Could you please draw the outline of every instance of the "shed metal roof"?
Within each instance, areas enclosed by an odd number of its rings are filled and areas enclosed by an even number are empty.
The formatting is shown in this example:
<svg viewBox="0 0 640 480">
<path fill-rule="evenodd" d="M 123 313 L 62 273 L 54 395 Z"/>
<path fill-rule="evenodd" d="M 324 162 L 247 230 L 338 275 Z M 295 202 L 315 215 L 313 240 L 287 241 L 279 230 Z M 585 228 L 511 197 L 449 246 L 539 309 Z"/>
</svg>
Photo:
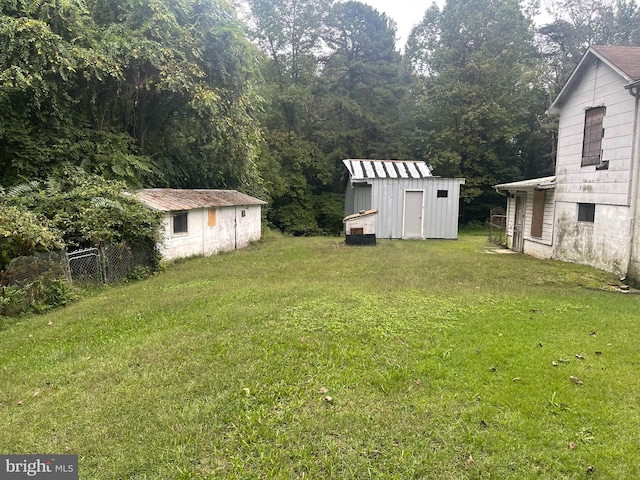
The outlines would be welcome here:
<svg viewBox="0 0 640 480">
<path fill-rule="evenodd" d="M 153 189 L 144 189 L 136 192 L 136 196 L 154 210 L 165 211 L 176 211 L 189 210 L 199 208 L 222 207 L 258 205 L 264 205 L 266 202 L 251 196 L 232 190 L 192 189 L 175 189 L 155 188 Z"/>
<path fill-rule="evenodd" d="M 520 181 L 501 184 L 496 185 L 493 187 L 497 190 L 506 191 L 512 191 L 520 189 L 531 189 L 544 190 L 551 189 L 555 188 L 555 184 L 556 176 L 550 176 L 548 177 L 544 177 Z"/>
<path fill-rule="evenodd" d="M 364 180 L 372 178 L 423 178 L 432 176 L 430 169 L 424 161 L 406 160 L 386 160 L 352 159 L 344 159 L 343 163 L 350 173 L 351 180 Z"/>
</svg>

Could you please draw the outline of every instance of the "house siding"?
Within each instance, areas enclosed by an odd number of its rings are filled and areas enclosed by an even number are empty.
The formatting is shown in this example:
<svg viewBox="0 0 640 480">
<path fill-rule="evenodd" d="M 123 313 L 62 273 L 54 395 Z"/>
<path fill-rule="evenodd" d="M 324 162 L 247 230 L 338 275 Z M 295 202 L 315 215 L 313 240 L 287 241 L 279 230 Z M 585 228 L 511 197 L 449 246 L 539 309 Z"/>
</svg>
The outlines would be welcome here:
<svg viewBox="0 0 640 480">
<path fill-rule="evenodd" d="M 551 258 L 553 254 L 553 243 L 555 200 L 555 193 L 554 189 L 547 189 L 545 195 L 542 234 L 540 238 L 531 236 L 531 230 L 533 214 L 533 190 L 514 190 L 512 193 L 526 196 L 525 205 L 525 215 L 523 229 L 523 253 L 539 258 Z M 507 202 L 506 216 L 507 220 L 507 226 L 506 239 L 508 248 L 513 248 L 513 242 L 515 219 L 515 199 L 509 198 Z"/>
<path fill-rule="evenodd" d="M 640 49 L 635 47 L 594 46 L 589 49 L 549 109 L 550 114 L 559 115 L 559 125 L 555 177 L 555 197 L 552 205 L 553 217 L 545 219 L 544 229 L 551 232 L 551 243 L 545 238 L 537 245 L 545 245 L 544 254 L 552 253 L 551 258 L 588 265 L 640 282 L 640 63 Z M 582 166 L 582 153 L 586 111 L 597 107 L 604 107 L 601 165 Z M 514 209 L 515 201 L 509 197 L 507 204 L 507 237 L 510 247 L 513 242 Z M 532 182 L 548 182 L 546 178 L 496 185 L 499 191 L 508 191 L 513 195 L 516 188 L 527 188 Z M 579 204 L 594 205 L 592 220 L 586 208 L 583 221 L 578 221 Z M 533 240 L 525 237 L 524 252 L 532 254 Z M 531 214 L 527 209 L 525 234 L 529 234 Z M 554 222 L 549 230 L 546 222 L 551 218 Z"/>
<path fill-rule="evenodd" d="M 629 205 L 629 186 L 633 137 L 634 106 L 629 94 L 625 89 L 625 80 L 607 65 L 602 62 L 596 62 L 586 69 L 576 87 L 563 104 L 559 124 L 559 130 L 556 173 L 557 177 L 556 195 L 559 202 L 578 203 L 590 203 L 614 205 Z M 602 142 L 602 161 L 609 161 L 609 169 L 597 171 L 595 166 L 581 166 L 585 110 L 596 106 L 605 106 L 607 110 L 602 124 L 605 132 Z"/>
<path fill-rule="evenodd" d="M 578 204 L 571 202 L 556 202 L 556 221 L 553 258 L 566 261 L 587 265 L 614 273 L 623 276 L 627 268 L 626 261 L 628 250 L 629 216 L 629 209 L 623 206 L 596 204 L 594 222 L 579 222 L 577 217 L 578 213 Z"/>
<path fill-rule="evenodd" d="M 627 81 L 604 62 L 596 61 L 587 67 L 575 88 L 566 98 L 561 108 L 556 174 L 556 222 L 553 258 L 588 265 L 622 275 L 626 272 L 629 250 L 631 179 L 634 131 L 635 103 L 625 88 Z M 602 161 L 609 161 L 608 170 L 596 170 L 596 166 L 581 166 L 585 109 L 605 105 L 606 111 L 603 121 Z M 595 218 L 593 223 L 577 221 L 578 202 L 596 204 Z"/>
</svg>

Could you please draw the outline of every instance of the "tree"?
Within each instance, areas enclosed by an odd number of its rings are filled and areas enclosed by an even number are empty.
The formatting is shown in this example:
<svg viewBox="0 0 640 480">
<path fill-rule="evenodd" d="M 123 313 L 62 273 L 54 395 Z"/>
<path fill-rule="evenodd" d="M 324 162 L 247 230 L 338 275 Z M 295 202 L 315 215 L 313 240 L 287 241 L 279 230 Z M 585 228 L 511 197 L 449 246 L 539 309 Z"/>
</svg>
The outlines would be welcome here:
<svg viewBox="0 0 640 480">
<path fill-rule="evenodd" d="M 266 146 L 263 160 L 272 166 L 264 175 L 266 185 L 271 194 L 272 202 L 267 218 L 272 224 L 283 231 L 296 235 L 308 235 L 322 233 L 331 233 L 325 224 L 318 223 L 323 213 L 317 209 L 319 196 L 326 185 L 330 185 L 333 178 L 333 169 L 327 169 L 325 157 L 316 145 L 301 138 L 293 132 L 285 133 L 275 130 L 266 135 Z"/>
<path fill-rule="evenodd" d="M 160 218 L 157 212 L 153 212 L 134 196 L 126 192 L 126 185 L 122 182 L 105 179 L 101 176 L 90 174 L 76 167 L 64 167 L 45 180 L 35 180 L 15 186 L 5 191 L 0 197 L 0 203 L 3 208 L 16 208 L 28 211 L 35 215 L 45 219 L 44 225 L 53 232 L 61 232 L 59 237 L 67 247 L 96 247 L 102 242 L 119 242 L 124 241 L 153 250 L 160 239 Z"/>
<path fill-rule="evenodd" d="M 0 272 L 5 270 L 11 259 L 21 256 L 28 256 L 36 253 L 60 249 L 64 246 L 61 233 L 43 216 L 37 214 L 24 207 L 4 204 L 0 210 Z"/>
<path fill-rule="evenodd" d="M 467 178 L 466 185 L 461 195 L 467 205 L 467 219 L 483 220 L 490 205 L 497 203 L 491 186 L 501 182 L 522 178 L 523 165 L 528 164 L 526 142 L 530 134 L 538 131 L 539 119 L 544 111 L 544 104 L 540 102 L 542 91 L 537 81 L 536 53 L 533 44 L 532 22 L 522 11 L 517 0 L 494 1 L 488 0 L 449 0 L 441 13 L 434 7 L 428 10 L 422 24 L 415 29 L 409 42 L 411 55 L 410 64 L 416 66 L 417 79 L 412 90 L 414 131 L 410 139 L 417 155 L 423 156 L 438 175 Z"/>
<path fill-rule="evenodd" d="M 251 11 L 252 31 L 266 57 L 261 70 L 267 83 L 266 97 L 270 100 L 271 107 L 265 127 L 300 133 L 304 119 L 304 106 L 308 103 L 317 68 L 317 55 L 320 51 L 322 30 L 333 0 L 248 0 Z"/>
<path fill-rule="evenodd" d="M 545 65 L 545 76 L 551 101 L 559 92 L 587 48 L 591 45 L 640 45 L 640 9 L 635 0 L 592 0 L 586 9 L 584 2 L 576 0 L 549 0 L 546 4 L 546 10 L 553 20 L 549 24 L 542 26 L 538 32 L 538 43 Z"/>
<path fill-rule="evenodd" d="M 229 5 L 215 0 L 154 0 L 147 2 L 100 0 L 43 1 L 34 3 L 18 0 L 0 5 L 0 78 L 4 84 L 0 96 L 0 166 L 4 185 L 18 182 L 20 178 L 46 175 L 65 163 L 78 165 L 109 178 L 125 180 L 131 184 L 212 187 L 247 188 L 259 180 L 255 164 L 260 135 L 255 116 L 258 103 L 255 88 L 256 55 Z"/>
<path fill-rule="evenodd" d="M 308 134 L 337 162 L 345 158 L 400 158 L 406 155 L 400 136 L 399 107 L 406 88 L 403 83 L 401 54 L 395 48 L 395 25 L 388 17 L 369 6 L 354 0 L 335 4 L 328 18 L 327 30 L 323 37 L 328 49 L 321 73 L 319 86 L 316 92 L 316 123 Z"/>
</svg>

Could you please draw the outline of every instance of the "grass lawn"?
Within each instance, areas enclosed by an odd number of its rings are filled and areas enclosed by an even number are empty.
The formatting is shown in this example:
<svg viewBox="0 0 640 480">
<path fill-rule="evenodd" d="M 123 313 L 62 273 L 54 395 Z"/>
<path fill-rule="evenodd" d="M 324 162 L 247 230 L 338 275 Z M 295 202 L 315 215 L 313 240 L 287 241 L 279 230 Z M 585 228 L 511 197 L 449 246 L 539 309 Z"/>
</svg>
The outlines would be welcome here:
<svg viewBox="0 0 640 480">
<path fill-rule="evenodd" d="M 622 479 L 640 478 L 640 361 L 639 346 L 640 296 L 612 291 L 613 276 L 585 267 L 515 255 L 490 254 L 484 232 L 462 234 L 458 241 L 379 241 L 378 247 L 345 247 L 339 238 L 286 238 L 273 235 L 248 250 L 181 262 L 148 280 L 104 289 L 62 310 L 16 320 L 0 319 L 0 453 L 78 453 L 81 479 L 356 479 L 579 478 Z"/>
</svg>

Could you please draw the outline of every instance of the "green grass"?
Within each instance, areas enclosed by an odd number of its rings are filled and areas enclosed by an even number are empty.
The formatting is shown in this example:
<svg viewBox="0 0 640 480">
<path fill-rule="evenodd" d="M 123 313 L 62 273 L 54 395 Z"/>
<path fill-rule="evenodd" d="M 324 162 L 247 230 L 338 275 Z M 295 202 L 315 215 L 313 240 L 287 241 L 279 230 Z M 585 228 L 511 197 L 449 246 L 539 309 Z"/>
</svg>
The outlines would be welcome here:
<svg viewBox="0 0 640 480">
<path fill-rule="evenodd" d="M 0 322 L 0 453 L 78 453 L 82 479 L 293 478 L 361 479 L 574 478 L 630 479 L 640 477 L 640 443 L 638 319 L 640 296 L 613 291 L 614 279 L 603 272 L 579 266 L 516 255 L 491 254 L 483 233 L 464 233 L 458 241 L 380 241 L 376 248 L 348 248 L 335 238 L 285 238 L 273 235 L 248 250 L 181 262 L 146 281 L 107 288 L 64 309 L 44 315 Z"/>
</svg>

